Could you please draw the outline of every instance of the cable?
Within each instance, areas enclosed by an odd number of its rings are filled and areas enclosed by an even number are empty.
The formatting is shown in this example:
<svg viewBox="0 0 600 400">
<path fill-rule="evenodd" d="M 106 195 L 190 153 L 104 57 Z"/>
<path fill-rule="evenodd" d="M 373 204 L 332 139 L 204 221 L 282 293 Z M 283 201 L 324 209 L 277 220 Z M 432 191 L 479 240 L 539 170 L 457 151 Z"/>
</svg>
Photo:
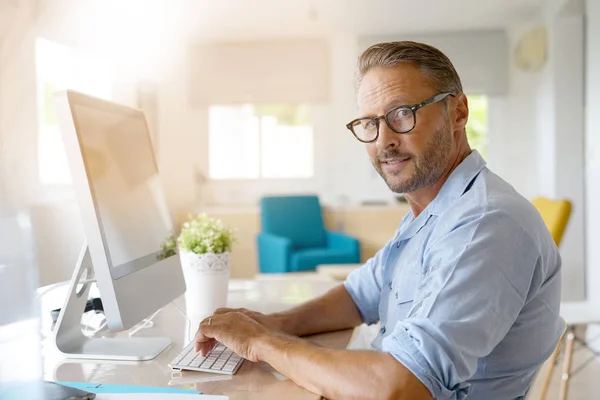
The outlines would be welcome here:
<svg viewBox="0 0 600 400">
<path fill-rule="evenodd" d="M 171 306 L 172 304 L 183 316 L 186 319 L 187 323 L 188 338 L 188 342 L 192 340 L 191 328 L 192 324 L 191 320 L 190 319 L 185 312 L 173 302 L 171 302 Z"/>
<path fill-rule="evenodd" d="M 36 295 L 35 300 L 36 301 L 37 301 L 42 297 L 48 293 L 58 288 L 66 285 L 70 283 L 72 281 L 68 280 L 70 281 L 64 281 L 53 284 L 47 287 L 41 292 Z M 78 285 L 81 284 L 95 283 L 97 279 L 88 279 L 78 282 Z"/>
<path fill-rule="evenodd" d="M 84 318 L 87 315 L 86 321 L 84 326 L 82 330 L 84 334 L 92 335 L 92 336 L 98 333 L 104 329 L 107 325 L 107 321 L 105 316 L 103 314 L 103 320 L 101 324 L 96 328 L 95 329 L 90 327 L 90 324 L 91 320 L 98 314 L 90 313 L 92 312 L 88 312 L 83 314 Z"/>
<path fill-rule="evenodd" d="M 140 330 L 149 328 L 154 326 L 154 324 L 153 320 L 157 314 L 162 310 L 160 309 L 154 313 L 150 316 L 144 319 L 138 324 L 129 330 L 128 334 L 130 338 L 132 336 Z"/>
</svg>

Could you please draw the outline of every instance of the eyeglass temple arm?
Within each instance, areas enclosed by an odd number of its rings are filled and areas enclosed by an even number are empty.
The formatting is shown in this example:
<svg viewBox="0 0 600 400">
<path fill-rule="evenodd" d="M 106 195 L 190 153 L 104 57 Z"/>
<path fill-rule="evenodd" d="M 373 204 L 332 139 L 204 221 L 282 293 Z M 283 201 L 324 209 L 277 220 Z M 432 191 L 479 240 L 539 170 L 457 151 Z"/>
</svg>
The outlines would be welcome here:
<svg viewBox="0 0 600 400">
<path fill-rule="evenodd" d="M 455 93 L 449 92 L 445 92 L 437 95 L 431 98 L 420 103 L 415 106 L 417 110 L 418 109 L 424 107 L 424 106 L 438 102 L 444 99 L 445 97 L 450 96 L 455 97 Z"/>
</svg>

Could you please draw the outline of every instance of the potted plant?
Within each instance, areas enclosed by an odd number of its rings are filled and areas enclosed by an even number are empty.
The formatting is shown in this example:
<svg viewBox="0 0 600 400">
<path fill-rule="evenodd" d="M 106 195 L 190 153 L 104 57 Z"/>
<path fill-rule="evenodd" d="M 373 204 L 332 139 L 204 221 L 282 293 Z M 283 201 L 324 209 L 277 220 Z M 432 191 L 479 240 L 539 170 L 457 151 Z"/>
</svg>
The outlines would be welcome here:
<svg viewBox="0 0 600 400">
<path fill-rule="evenodd" d="M 179 253 L 187 288 L 186 293 L 186 304 L 188 315 L 201 318 L 211 315 L 217 308 L 226 306 L 231 264 L 230 256 L 233 244 L 236 240 L 233 229 L 227 226 L 220 220 L 202 213 L 191 217 L 184 223 L 178 237 L 170 236 L 162 243 L 162 255 L 166 257 Z"/>
</svg>

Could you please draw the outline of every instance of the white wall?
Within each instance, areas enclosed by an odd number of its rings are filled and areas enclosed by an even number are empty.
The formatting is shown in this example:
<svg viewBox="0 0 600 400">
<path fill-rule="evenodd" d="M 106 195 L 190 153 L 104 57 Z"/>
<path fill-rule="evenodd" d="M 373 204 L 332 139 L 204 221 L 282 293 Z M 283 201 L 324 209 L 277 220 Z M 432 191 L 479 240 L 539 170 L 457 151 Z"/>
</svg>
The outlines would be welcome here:
<svg viewBox="0 0 600 400">
<path fill-rule="evenodd" d="M 585 119 L 585 180 L 586 190 L 585 202 L 586 218 L 585 222 L 586 232 L 586 299 L 595 304 L 600 310 L 600 245 L 600 204 L 598 200 L 600 196 L 600 128 L 600 86 L 600 2 L 593 0 L 586 0 L 586 61 L 585 68 L 586 72 L 585 101 L 586 108 Z M 600 325 L 588 327 L 586 339 L 591 340 L 600 334 Z M 591 344 L 596 352 L 600 352 L 600 346 L 597 342 Z"/>
<path fill-rule="evenodd" d="M 587 241 L 586 252 L 587 260 L 586 277 L 587 299 L 596 303 L 600 304 L 600 195 L 600 111 L 600 60 L 600 2 L 593 0 L 586 0 L 586 76 L 585 99 L 586 106 L 585 123 L 586 197 L 586 227 Z"/>
<path fill-rule="evenodd" d="M 520 193 L 529 200 L 538 193 L 538 178 L 536 169 L 537 155 L 535 151 L 536 141 L 535 97 L 540 78 L 538 74 L 524 72 L 516 68 L 514 49 L 522 32 L 532 25 L 526 24 L 507 28 L 507 47 L 508 88 L 504 95 L 489 96 L 489 135 L 487 160 L 489 168 L 508 182 Z"/>
<path fill-rule="evenodd" d="M 550 15 L 547 21 L 549 33 L 549 62 L 541 89 L 546 96 L 540 101 L 538 120 L 550 128 L 538 131 L 539 151 L 539 176 L 545 178 L 539 193 L 555 198 L 565 198 L 570 200 L 573 208 L 569 223 L 561 245 L 561 254 L 563 262 L 563 300 L 583 300 L 585 296 L 584 269 L 585 262 L 584 193 L 584 77 L 584 32 L 583 15 L 566 13 L 560 10 L 556 14 Z"/>
</svg>

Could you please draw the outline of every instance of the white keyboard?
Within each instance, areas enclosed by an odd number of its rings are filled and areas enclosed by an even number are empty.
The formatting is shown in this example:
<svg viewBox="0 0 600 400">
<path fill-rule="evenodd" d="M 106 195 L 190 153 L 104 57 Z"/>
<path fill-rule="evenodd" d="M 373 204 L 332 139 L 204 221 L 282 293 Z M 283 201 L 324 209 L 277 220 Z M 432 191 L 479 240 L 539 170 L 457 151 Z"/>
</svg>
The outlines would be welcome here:
<svg viewBox="0 0 600 400">
<path fill-rule="evenodd" d="M 190 342 L 169 365 L 173 369 L 178 371 L 185 370 L 208 372 L 231 375 L 235 374 L 244 361 L 243 358 L 234 353 L 221 343 L 219 343 L 203 358 L 200 353 L 195 351 L 194 342 Z"/>
</svg>

